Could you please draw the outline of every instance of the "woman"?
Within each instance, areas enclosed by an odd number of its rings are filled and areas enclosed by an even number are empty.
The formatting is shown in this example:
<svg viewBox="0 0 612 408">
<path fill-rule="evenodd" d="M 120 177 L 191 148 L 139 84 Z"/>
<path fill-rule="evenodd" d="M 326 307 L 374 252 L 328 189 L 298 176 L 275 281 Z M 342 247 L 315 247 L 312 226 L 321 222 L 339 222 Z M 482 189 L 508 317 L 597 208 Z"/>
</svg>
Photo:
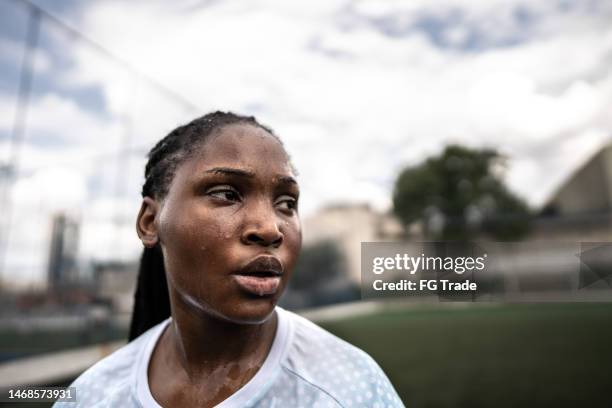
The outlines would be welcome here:
<svg viewBox="0 0 612 408">
<path fill-rule="evenodd" d="M 403 406 L 392 386 L 380 368 L 368 355 L 306 320 L 276 306 L 298 257 L 301 244 L 301 229 L 297 209 L 299 190 L 289 158 L 280 141 L 272 131 L 253 118 L 215 111 L 174 130 L 152 149 L 146 166 L 142 205 L 137 218 L 137 232 L 145 248 L 141 262 L 129 343 L 89 369 L 74 382 L 79 406 L 210 407 L 294 407 Z"/>
</svg>

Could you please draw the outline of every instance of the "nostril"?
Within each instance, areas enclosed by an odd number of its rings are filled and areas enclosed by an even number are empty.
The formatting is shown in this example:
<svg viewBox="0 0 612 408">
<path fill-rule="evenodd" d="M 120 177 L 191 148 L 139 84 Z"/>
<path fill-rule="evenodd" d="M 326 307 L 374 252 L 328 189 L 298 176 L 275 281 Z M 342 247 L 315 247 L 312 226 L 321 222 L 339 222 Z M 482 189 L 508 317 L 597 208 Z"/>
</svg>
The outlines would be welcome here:
<svg viewBox="0 0 612 408">
<path fill-rule="evenodd" d="M 262 238 L 255 234 L 250 234 L 247 236 L 247 240 L 252 243 L 258 243 L 264 241 L 263 238 Z"/>
<path fill-rule="evenodd" d="M 275 247 L 281 246 L 279 245 L 281 244 L 283 240 L 282 235 L 277 238 L 277 239 L 273 241 L 271 245 Z"/>
<path fill-rule="evenodd" d="M 278 247 L 282 243 L 283 239 L 282 235 L 280 233 L 278 236 L 265 238 L 260 235 L 255 233 L 247 234 L 247 242 L 252 244 L 256 244 L 264 246 L 273 246 Z"/>
</svg>

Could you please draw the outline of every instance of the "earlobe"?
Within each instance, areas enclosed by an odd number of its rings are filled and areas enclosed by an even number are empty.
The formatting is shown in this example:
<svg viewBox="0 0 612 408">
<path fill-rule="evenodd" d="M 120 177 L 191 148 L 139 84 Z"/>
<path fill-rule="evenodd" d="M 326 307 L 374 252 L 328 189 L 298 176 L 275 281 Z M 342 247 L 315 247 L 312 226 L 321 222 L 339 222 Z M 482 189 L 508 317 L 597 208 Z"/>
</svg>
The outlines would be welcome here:
<svg viewBox="0 0 612 408">
<path fill-rule="evenodd" d="M 159 204 L 153 199 L 149 197 L 144 197 L 137 218 L 136 227 L 139 238 L 145 247 L 150 248 L 154 247 L 159 241 L 156 220 L 159 209 Z"/>
</svg>

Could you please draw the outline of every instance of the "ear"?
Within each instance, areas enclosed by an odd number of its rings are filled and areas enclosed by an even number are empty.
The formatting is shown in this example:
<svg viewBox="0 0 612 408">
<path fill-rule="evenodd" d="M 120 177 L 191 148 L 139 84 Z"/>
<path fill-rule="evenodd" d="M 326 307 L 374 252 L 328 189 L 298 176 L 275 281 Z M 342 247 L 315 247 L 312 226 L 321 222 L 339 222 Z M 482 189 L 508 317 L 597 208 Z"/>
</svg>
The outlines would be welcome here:
<svg viewBox="0 0 612 408">
<path fill-rule="evenodd" d="M 138 235 L 145 247 L 150 248 L 154 247 L 159 242 L 156 220 L 160 207 L 158 203 L 153 199 L 149 197 L 144 197 L 141 206 L 139 213 L 138 212 L 136 227 Z"/>
</svg>

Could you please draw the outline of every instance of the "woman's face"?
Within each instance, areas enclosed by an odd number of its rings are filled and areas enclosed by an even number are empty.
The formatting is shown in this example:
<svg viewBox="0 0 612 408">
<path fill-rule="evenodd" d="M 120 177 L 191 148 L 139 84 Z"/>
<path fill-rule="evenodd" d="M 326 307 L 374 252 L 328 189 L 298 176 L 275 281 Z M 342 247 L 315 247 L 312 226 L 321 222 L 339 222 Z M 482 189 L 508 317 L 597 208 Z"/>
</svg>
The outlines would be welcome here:
<svg viewBox="0 0 612 408">
<path fill-rule="evenodd" d="M 299 189 L 285 151 L 276 139 L 263 129 L 249 124 L 232 124 L 214 131 L 203 146 L 177 168 L 167 194 L 160 206 L 156 219 L 158 237 L 164 256 L 172 301 L 227 320 L 243 323 L 260 323 L 270 315 L 285 287 L 298 256 L 301 245 L 301 228 L 297 210 Z"/>
</svg>

